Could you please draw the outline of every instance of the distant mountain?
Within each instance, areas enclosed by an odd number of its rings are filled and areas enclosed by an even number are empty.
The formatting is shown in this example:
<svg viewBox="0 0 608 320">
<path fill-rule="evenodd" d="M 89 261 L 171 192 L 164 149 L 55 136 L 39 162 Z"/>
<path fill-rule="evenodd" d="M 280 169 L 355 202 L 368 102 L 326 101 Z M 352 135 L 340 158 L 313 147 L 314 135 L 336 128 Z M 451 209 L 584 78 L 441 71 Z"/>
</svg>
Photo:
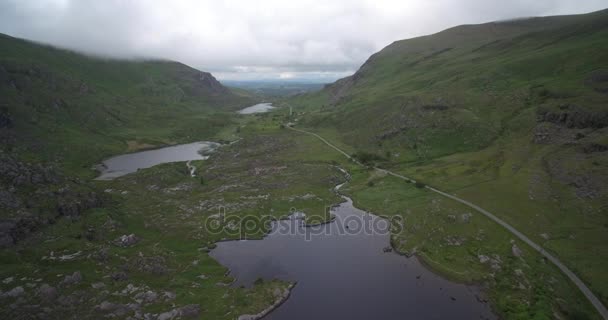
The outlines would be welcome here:
<svg viewBox="0 0 608 320">
<path fill-rule="evenodd" d="M 394 42 L 368 59 L 355 74 L 326 86 L 322 91 L 293 98 L 288 101 L 298 112 L 298 125 L 329 134 L 354 150 L 376 154 L 384 159 L 379 164 L 459 195 L 495 213 L 558 254 L 608 303 L 608 278 L 604 272 L 608 258 L 607 244 L 608 209 L 608 10 L 580 15 L 532 18 L 455 27 L 432 35 Z M 548 241 L 552 236 L 561 237 L 559 241 Z"/>
<path fill-rule="evenodd" d="M 228 86 L 247 90 L 255 93 L 259 95 L 272 98 L 273 97 L 283 97 L 296 95 L 319 90 L 326 84 L 317 82 L 302 80 L 290 80 L 286 81 L 276 80 L 250 81 L 226 80 L 222 82 Z"/>
</svg>

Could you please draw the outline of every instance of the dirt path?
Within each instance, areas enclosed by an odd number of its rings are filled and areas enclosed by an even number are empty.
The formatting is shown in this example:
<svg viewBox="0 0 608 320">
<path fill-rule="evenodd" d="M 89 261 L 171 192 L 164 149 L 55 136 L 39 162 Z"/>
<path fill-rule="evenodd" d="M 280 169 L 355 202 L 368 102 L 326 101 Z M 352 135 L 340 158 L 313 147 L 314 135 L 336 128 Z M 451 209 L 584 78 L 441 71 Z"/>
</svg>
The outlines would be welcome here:
<svg viewBox="0 0 608 320">
<path fill-rule="evenodd" d="M 569 269 L 558 259 L 546 251 L 539 245 L 534 242 L 522 233 L 510 225 L 493 214 L 478 206 L 465 200 L 441 191 L 429 186 L 424 187 L 431 191 L 461 203 L 481 213 L 506 229 L 518 238 L 526 243 L 549 260 L 556 266 L 573 282 L 592 304 L 603 318 L 608 320 L 608 311 L 602 303 L 576 274 Z M 339 152 L 359 165 L 364 165 L 345 152 L 329 142 L 318 134 L 294 128 L 290 126 L 286 126 L 287 129 L 314 136 L 330 147 Z M 375 167 L 375 169 L 403 180 L 415 182 L 415 180 L 387 170 Z"/>
</svg>

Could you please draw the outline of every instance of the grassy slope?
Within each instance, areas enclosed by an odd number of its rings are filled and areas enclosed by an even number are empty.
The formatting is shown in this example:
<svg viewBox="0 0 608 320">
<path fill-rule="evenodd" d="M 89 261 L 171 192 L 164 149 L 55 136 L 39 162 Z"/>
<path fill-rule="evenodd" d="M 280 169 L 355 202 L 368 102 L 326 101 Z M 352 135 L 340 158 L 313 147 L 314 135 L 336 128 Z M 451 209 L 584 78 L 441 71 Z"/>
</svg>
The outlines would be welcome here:
<svg viewBox="0 0 608 320">
<path fill-rule="evenodd" d="M 120 61 L 87 57 L 79 54 L 36 44 L 22 40 L 0 35 L 0 93 L 3 97 L 2 106 L 12 116 L 14 125 L 12 132 L 15 136 L 14 150 L 27 157 L 44 161 L 56 161 L 70 172 L 91 176 L 88 166 L 108 155 L 122 152 L 127 149 L 127 141 L 134 140 L 131 144 L 163 144 L 194 140 L 195 136 L 199 139 L 211 136 L 221 129 L 230 118 L 225 112 L 234 110 L 252 101 L 250 97 L 230 91 L 219 84 L 212 76 L 179 63 L 166 61 Z"/>
<path fill-rule="evenodd" d="M 467 199 L 495 213 L 556 254 L 583 278 L 608 305 L 608 279 L 605 272 L 608 217 L 605 209 L 608 202 L 608 158 L 602 146 L 606 146 L 606 82 L 608 51 L 608 10 L 585 15 L 543 18 L 458 27 L 430 36 L 396 42 L 371 57 L 353 77 L 340 80 L 319 93 L 300 96 L 287 102 L 299 109 L 299 123 L 325 135 L 329 139 L 349 146 L 346 150 L 374 152 L 390 159 L 382 164 Z M 509 255 L 509 239 L 495 239 L 483 244 L 475 243 L 475 233 L 487 227 L 463 230 L 461 235 L 468 239 L 460 248 L 447 247 L 445 238 L 406 234 L 408 248 L 418 247 L 431 258 L 446 265 L 442 270 L 471 268 L 471 274 L 463 278 L 487 281 L 488 270 L 476 272 L 479 250 L 504 255 Z M 390 190 L 361 183 L 354 195 L 359 204 L 380 213 L 402 214 L 416 221 L 422 218 L 412 206 L 431 212 L 430 204 L 402 200 Z M 493 283 L 499 310 L 509 318 L 547 314 L 541 307 L 513 308 L 516 304 L 528 303 L 541 296 L 536 290 L 546 290 L 547 284 L 539 282 L 516 294 L 506 286 Z M 418 232 L 427 235 L 446 228 L 445 214 L 426 217 Z M 547 112 L 566 114 L 575 124 L 541 118 Z M 567 288 L 555 296 L 568 300 Z M 401 186 L 383 178 L 381 182 L 397 188 Z M 601 146 L 594 152 L 584 152 L 592 145 Z M 602 121 L 580 121 L 585 117 Z"/>
<path fill-rule="evenodd" d="M 238 288 L 221 285 L 232 281 L 225 268 L 209 257 L 208 251 L 217 240 L 239 238 L 240 234 L 229 232 L 214 234 L 205 229 L 205 220 L 218 212 L 220 206 L 226 208 L 226 215 L 262 217 L 269 214 L 277 218 L 286 216 L 292 208 L 325 219 L 326 207 L 341 201 L 331 189 L 346 178 L 334 166 L 340 155 L 325 152 L 325 147 L 313 139 L 279 128 L 280 117 L 268 115 L 238 117 L 241 140 L 234 144 L 223 146 L 206 161 L 194 161 L 202 178 L 191 178 L 184 163 L 164 164 L 110 181 L 95 181 L 96 186 L 112 199 L 104 208 L 96 209 L 74 221 L 63 220 L 20 243 L 14 249 L 0 251 L 0 259 L 3 263 L 0 278 L 14 277 L 14 282 L 0 284 L 0 290 L 5 292 L 17 286 L 24 286 L 26 293 L 15 309 L 3 308 L 1 314 L 6 318 L 19 316 L 32 317 L 46 307 L 52 308 L 46 314 L 46 318 L 59 318 L 67 312 L 82 318 L 99 318 L 109 313 L 94 307 L 105 301 L 121 304 L 134 303 L 138 292 L 149 290 L 161 294 L 166 291 L 176 293 L 176 299 L 142 304 L 141 313 L 158 313 L 189 304 L 200 304 L 202 318 L 221 319 L 235 319 L 239 314 L 259 312 L 276 299 L 274 289 L 286 287 L 285 283 L 275 281 L 259 283 L 251 288 Z M 37 289 L 26 285 L 39 278 L 38 284 L 45 283 L 58 288 L 60 296 L 78 301 L 75 305 L 40 300 L 34 294 Z M 132 232 L 142 240 L 131 248 L 122 248 L 112 244 L 115 238 Z M 83 279 L 77 286 L 60 286 L 63 275 L 81 271 Z M 65 261 L 40 259 L 54 251 L 56 256 L 82 251 L 75 259 Z M 128 281 L 114 281 L 108 276 L 119 271 L 127 272 Z M 249 238 L 259 238 L 265 230 L 257 229 L 243 235 Z M 130 284 L 142 289 L 123 295 L 118 294 Z M 93 290 L 90 285 L 101 282 L 105 284 L 104 290 Z M 17 299 L 5 298 L 3 305 L 15 303 Z M 124 317 L 134 314 L 130 310 Z"/>
</svg>

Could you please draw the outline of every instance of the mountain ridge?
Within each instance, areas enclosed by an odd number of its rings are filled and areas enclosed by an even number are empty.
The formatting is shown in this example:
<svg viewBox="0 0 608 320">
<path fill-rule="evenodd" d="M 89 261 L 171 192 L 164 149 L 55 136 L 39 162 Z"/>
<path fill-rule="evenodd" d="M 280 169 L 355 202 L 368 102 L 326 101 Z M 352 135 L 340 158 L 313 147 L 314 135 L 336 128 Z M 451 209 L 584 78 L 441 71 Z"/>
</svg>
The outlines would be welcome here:
<svg viewBox="0 0 608 320">
<path fill-rule="evenodd" d="M 375 165 L 446 191 L 492 212 L 556 255 L 587 284 L 604 305 L 608 305 L 608 276 L 603 272 L 608 254 L 605 250 L 608 195 L 608 70 L 608 9 L 583 15 L 548 17 L 456 27 L 432 35 L 397 41 L 371 56 L 356 73 L 326 86 L 319 92 L 306 94 L 286 100 L 297 112 L 292 121 L 307 131 L 316 132 Z M 420 239 L 413 241 L 416 231 L 394 236 L 399 251 L 422 251 L 441 265 L 470 267 L 477 258 L 475 251 L 490 251 L 503 244 L 464 244 L 468 252 L 458 256 L 440 244 Z M 388 198 L 377 185 L 394 183 L 370 174 L 369 183 L 361 182 L 357 195 L 366 202 L 360 205 L 372 211 L 390 215 L 399 206 L 380 201 Z M 532 304 L 529 310 L 516 311 L 517 298 L 507 299 L 525 292 L 513 292 L 503 286 L 495 296 L 505 318 L 529 317 L 538 312 Z M 493 277 L 482 272 L 478 276 L 486 282 Z M 408 209 L 407 200 L 391 199 Z M 430 234 L 437 233 L 437 229 L 421 228 Z M 538 284 L 543 288 L 551 284 Z"/>
</svg>

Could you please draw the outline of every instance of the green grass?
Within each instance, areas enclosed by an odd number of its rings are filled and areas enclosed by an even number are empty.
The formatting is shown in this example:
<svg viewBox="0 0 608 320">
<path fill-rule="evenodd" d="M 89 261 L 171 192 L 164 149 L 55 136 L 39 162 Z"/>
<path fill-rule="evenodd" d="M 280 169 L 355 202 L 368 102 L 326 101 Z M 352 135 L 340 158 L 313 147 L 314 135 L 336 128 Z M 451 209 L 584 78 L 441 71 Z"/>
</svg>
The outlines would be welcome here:
<svg viewBox="0 0 608 320">
<path fill-rule="evenodd" d="M 76 221 L 61 220 L 24 241 L 15 248 L 1 251 L 0 257 L 3 262 L 0 278 L 15 277 L 15 282 L 0 285 L 2 292 L 27 283 L 23 278 L 42 278 L 40 282 L 60 287 L 58 274 L 65 275 L 80 270 L 84 280 L 75 287 L 60 288 L 61 295 L 77 295 L 87 298 L 69 311 L 87 318 L 94 318 L 103 314 L 93 311 L 95 306 L 106 300 L 115 303 L 131 303 L 134 295 L 120 296 L 111 294 L 124 290 L 129 283 L 159 293 L 168 291 L 176 293 L 175 301 L 164 302 L 160 301 L 143 307 L 143 312 L 157 313 L 188 304 L 200 304 L 202 318 L 233 319 L 240 315 L 257 313 L 274 302 L 273 289 L 286 287 L 287 283 L 275 281 L 263 281 L 250 288 L 236 288 L 217 284 L 232 282 L 225 268 L 209 257 L 208 252 L 215 242 L 224 239 L 261 238 L 267 230 L 261 225 L 244 233 L 234 233 L 226 229 L 218 234 L 205 230 L 206 219 L 224 206 L 227 217 L 261 217 L 267 215 L 277 218 L 285 217 L 293 210 L 306 212 L 309 224 L 329 220 L 326 208 L 342 200 L 331 190 L 346 178 L 334 165 L 338 156 L 332 153 L 319 157 L 325 151 L 316 141 L 304 138 L 296 133 L 279 128 L 278 123 L 271 115 L 242 117 L 234 115 L 240 126 L 242 140 L 222 147 L 206 161 L 193 161 L 204 181 L 189 176 L 184 163 L 163 164 L 111 181 L 96 181 L 93 186 L 110 198 L 104 208 L 91 210 Z M 134 247 L 119 248 L 111 243 L 119 236 L 133 233 L 141 239 Z M 49 256 L 51 251 L 57 256 L 82 251 L 81 255 L 71 261 L 41 260 L 42 256 Z M 142 264 L 160 261 L 165 271 L 159 274 L 141 268 Z M 107 276 L 123 269 L 130 278 L 126 281 L 113 281 Z M 2 315 L 7 318 L 27 311 L 21 308 L 3 308 Z M 106 284 L 106 294 L 91 289 L 91 284 L 99 282 Z M 108 248 L 107 259 L 100 261 L 95 258 L 103 248 Z M 26 287 L 27 299 L 36 299 L 30 288 Z M 52 312 L 61 312 L 58 307 Z M 202 273 L 206 279 L 198 278 Z M 42 302 L 43 307 L 51 305 Z"/>
<path fill-rule="evenodd" d="M 311 93 L 289 99 L 283 103 L 292 105 L 298 114 L 297 126 L 320 134 L 349 153 L 371 153 L 386 157 L 379 165 L 470 201 L 494 213 L 556 255 L 582 278 L 604 303 L 608 305 L 608 280 L 605 270 L 608 253 L 605 247 L 608 221 L 605 208 L 608 203 L 608 153 L 583 151 L 590 145 L 605 146 L 607 101 L 602 82 L 595 75 L 605 73 L 608 48 L 607 10 L 586 15 L 542 18 L 457 27 L 434 35 L 395 42 L 373 56 L 351 77 L 340 80 L 318 93 Z M 574 312 L 579 308 L 593 318 L 593 311 L 570 284 L 548 285 L 542 274 L 546 272 L 562 282 L 569 282 L 550 267 L 525 259 L 526 267 L 536 281 L 528 289 L 516 292 L 505 282 L 514 281 L 513 270 L 523 266 L 509 258 L 504 282 L 488 280 L 489 270 L 484 270 L 476 257 L 477 251 L 509 256 L 511 237 L 498 227 L 476 216 L 474 223 L 465 225 L 446 222 L 446 214 L 463 214 L 466 208 L 428 194 L 414 186 L 364 171 L 354 177 L 350 192 L 357 205 L 382 214 L 404 214 L 419 230 L 409 235 L 401 250 L 410 251 L 415 247 L 432 268 L 460 280 L 489 283 L 497 311 L 507 319 L 551 317 L 553 309 Z M 456 236 L 474 239 L 481 228 L 487 232 L 487 243 L 468 242 L 460 247 L 445 246 L 445 237 Z M 581 122 L 575 124 L 540 118 L 546 113 L 562 114 Z M 538 134 L 544 132 L 548 138 L 538 141 Z M 570 308 L 560 301 L 568 301 L 577 307 Z M 585 117 L 601 122 L 584 121 Z"/>
<path fill-rule="evenodd" d="M 0 94 L 4 97 L 3 106 L 13 118 L 12 132 L 19 138 L 12 149 L 23 157 L 46 162 L 56 161 L 68 173 L 90 177 L 89 166 L 112 154 L 127 151 L 127 141 L 159 145 L 193 141 L 197 139 L 209 139 L 228 126 L 233 118 L 229 113 L 254 101 L 255 97 L 240 91 L 234 92 L 222 86 L 207 74 L 208 82 L 199 79 L 206 74 L 177 62 L 163 61 L 131 61 L 109 60 L 88 57 L 67 51 L 39 45 L 22 40 L 0 35 Z"/>
</svg>

